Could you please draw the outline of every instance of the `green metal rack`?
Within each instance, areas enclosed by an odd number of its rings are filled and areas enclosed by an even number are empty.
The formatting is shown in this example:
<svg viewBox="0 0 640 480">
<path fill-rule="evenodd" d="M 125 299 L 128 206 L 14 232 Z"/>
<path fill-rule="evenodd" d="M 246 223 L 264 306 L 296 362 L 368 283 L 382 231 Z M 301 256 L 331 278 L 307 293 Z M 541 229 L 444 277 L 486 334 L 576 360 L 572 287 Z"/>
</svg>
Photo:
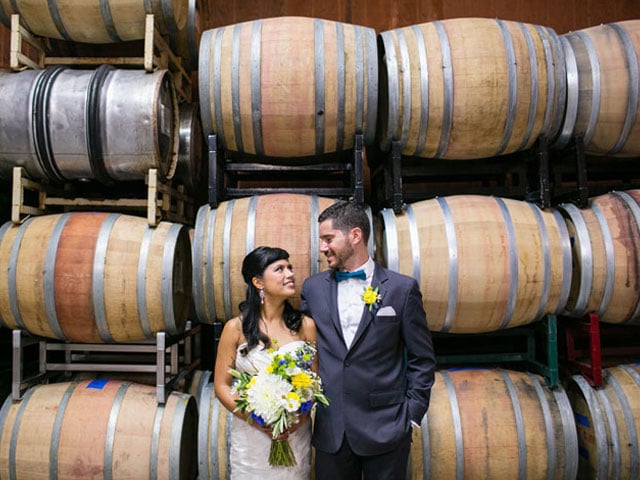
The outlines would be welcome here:
<svg viewBox="0 0 640 480">
<path fill-rule="evenodd" d="M 559 381 L 557 321 L 555 315 L 547 315 L 543 320 L 523 326 L 491 332 L 474 334 L 456 334 L 436 332 L 432 333 L 437 366 L 468 364 L 507 364 L 519 363 L 528 370 L 543 376 L 549 388 L 557 388 Z"/>
</svg>

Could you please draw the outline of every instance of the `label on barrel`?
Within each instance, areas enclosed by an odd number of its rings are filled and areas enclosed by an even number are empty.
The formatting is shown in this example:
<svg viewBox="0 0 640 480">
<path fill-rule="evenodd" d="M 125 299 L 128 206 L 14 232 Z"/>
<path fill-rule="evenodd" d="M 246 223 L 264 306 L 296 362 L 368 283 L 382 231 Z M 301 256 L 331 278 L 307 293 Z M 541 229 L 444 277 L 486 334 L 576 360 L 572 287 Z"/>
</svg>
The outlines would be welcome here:
<svg viewBox="0 0 640 480">
<path fill-rule="evenodd" d="M 109 381 L 108 379 L 95 379 L 88 383 L 86 387 L 87 389 L 91 388 L 96 389 L 103 389 L 104 387 Z"/>
</svg>

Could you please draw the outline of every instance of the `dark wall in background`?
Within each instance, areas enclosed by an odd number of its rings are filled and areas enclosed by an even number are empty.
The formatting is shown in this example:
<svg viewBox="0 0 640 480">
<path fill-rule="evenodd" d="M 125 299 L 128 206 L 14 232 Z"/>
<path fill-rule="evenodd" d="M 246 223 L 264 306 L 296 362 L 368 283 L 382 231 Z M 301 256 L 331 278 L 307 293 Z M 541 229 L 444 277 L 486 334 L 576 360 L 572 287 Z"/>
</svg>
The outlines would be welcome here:
<svg viewBox="0 0 640 480">
<path fill-rule="evenodd" d="M 10 30 L 4 26 L 5 25 L 0 24 L 0 68 L 8 68 L 9 66 L 10 35 Z"/>
<path fill-rule="evenodd" d="M 475 16 L 497 18 L 540 24 L 554 28 L 558 34 L 604 23 L 640 18 L 640 3 L 636 0 L 394 0 L 307 0 L 303 2 L 296 0 L 203 0 L 202 11 L 206 29 L 261 18 L 280 16 L 306 16 L 322 18 L 371 27 L 380 32 L 391 29 L 440 19 Z M 0 24 L 0 68 L 7 68 L 9 64 L 9 45 L 10 31 Z"/>
<path fill-rule="evenodd" d="M 391 29 L 440 19 L 475 16 L 497 18 L 540 24 L 554 28 L 558 34 L 603 23 L 640 18 L 640 3 L 636 0 L 394 0 L 308 0 L 304 2 L 297 0 L 209 0 L 209 13 L 208 26 L 213 27 L 266 17 L 293 15 L 317 17 L 368 26 L 379 32 Z"/>
</svg>

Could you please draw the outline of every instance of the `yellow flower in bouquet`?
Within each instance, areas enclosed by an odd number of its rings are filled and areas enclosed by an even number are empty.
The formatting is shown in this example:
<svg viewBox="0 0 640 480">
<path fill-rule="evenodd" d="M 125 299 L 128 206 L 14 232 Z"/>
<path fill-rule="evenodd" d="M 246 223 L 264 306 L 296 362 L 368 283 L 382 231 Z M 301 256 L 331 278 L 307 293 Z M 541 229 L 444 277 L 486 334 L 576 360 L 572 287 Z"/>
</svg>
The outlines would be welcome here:
<svg viewBox="0 0 640 480">
<path fill-rule="evenodd" d="M 249 414 L 248 422 L 254 422 L 258 425 L 272 427 L 272 441 L 268 464 L 275 466 L 296 466 L 295 456 L 287 440 L 280 441 L 275 440 L 293 424 L 298 422 L 301 415 L 309 413 L 318 403 L 328 407 L 329 401 L 323 391 L 320 377 L 310 369 L 316 353 L 315 347 L 306 341 L 302 346 L 290 353 L 279 354 L 277 350 L 270 349 L 266 351 L 271 357 L 271 361 L 265 368 L 254 375 L 232 369 L 229 373 L 236 379 L 232 390 L 240 396 L 236 401 L 236 409 Z"/>
<path fill-rule="evenodd" d="M 295 389 L 304 388 L 311 386 L 312 380 L 310 376 L 303 372 L 296 375 L 292 377 L 291 381 Z"/>
</svg>

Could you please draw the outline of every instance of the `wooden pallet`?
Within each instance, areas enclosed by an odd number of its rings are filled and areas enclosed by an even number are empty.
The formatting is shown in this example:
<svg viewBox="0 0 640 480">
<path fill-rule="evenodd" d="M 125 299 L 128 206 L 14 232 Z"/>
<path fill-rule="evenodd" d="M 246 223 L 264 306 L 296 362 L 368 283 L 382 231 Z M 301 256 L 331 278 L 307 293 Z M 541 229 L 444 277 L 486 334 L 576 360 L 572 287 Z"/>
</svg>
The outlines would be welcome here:
<svg viewBox="0 0 640 480">
<path fill-rule="evenodd" d="M 150 226 L 157 226 L 160 221 L 164 220 L 187 224 L 193 224 L 194 200 L 185 193 L 183 185 L 173 186 L 170 181 L 163 181 L 159 177 L 156 169 L 150 169 L 146 179 L 147 189 L 147 197 L 109 198 L 79 197 L 73 184 L 66 184 L 63 188 L 55 187 L 46 183 L 32 180 L 26 177 L 23 167 L 14 167 L 13 173 L 11 221 L 16 224 L 21 224 L 28 216 L 52 213 L 57 210 L 67 211 L 92 209 L 105 210 L 118 210 L 138 212 L 146 212 L 147 219 Z M 34 193 L 31 204 L 27 200 L 27 191 Z"/>
<path fill-rule="evenodd" d="M 150 72 L 160 69 L 166 69 L 171 72 L 175 87 L 180 100 L 188 102 L 192 101 L 192 84 L 190 75 L 182 64 L 182 59 L 172 51 L 167 41 L 155 27 L 154 15 L 150 14 L 146 15 L 145 24 L 145 36 L 142 51 L 139 56 L 87 56 L 83 57 L 47 56 L 46 40 L 31 33 L 21 22 L 19 14 L 12 14 L 11 22 L 10 68 L 14 71 L 21 71 L 28 68 L 40 69 L 53 65 L 97 66 L 105 64 L 128 67 L 143 67 L 145 71 Z M 30 57 L 25 51 L 25 44 L 31 45 L 34 58 Z"/>
</svg>

